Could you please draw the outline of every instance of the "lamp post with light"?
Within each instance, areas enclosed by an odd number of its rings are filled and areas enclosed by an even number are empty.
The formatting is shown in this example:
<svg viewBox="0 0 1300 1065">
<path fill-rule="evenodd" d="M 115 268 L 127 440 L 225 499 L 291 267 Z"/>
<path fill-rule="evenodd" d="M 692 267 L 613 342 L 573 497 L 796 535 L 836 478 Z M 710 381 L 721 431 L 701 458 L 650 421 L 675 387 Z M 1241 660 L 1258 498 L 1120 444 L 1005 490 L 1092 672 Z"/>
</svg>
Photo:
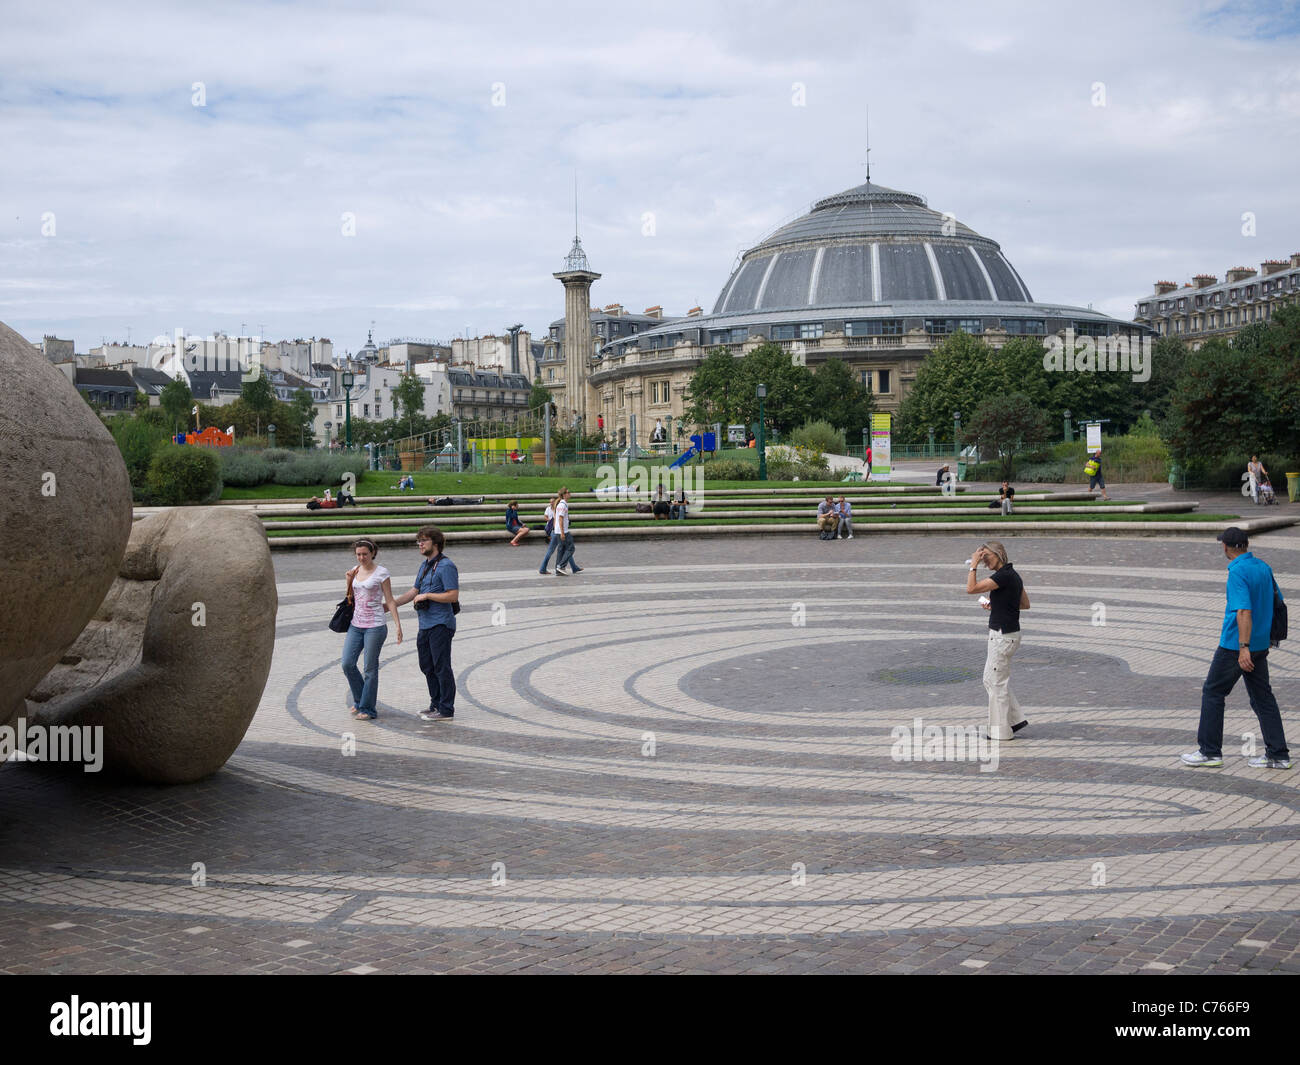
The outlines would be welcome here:
<svg viewBox="0 0 1300 1065">
<path fill-rule="evenodd" d="M 960 459 L 961 449 L 961 415 L 959 411 L 953 411 L 954 427 L 954 447 L 957 459 Z"/>
<path fill-rule="evenodd" d="M 350 371 L 345 371 L 342 375 L 342 384 L 345 390 L 346 415 L 345 428 L 345 447 L 350 450 L 352 445 L 351 430 L 350 399 L 350 392 L 355 382 L 355 375 Z"/>
<path fill-rule="evenodd" d="M 332 421 L 327 420 L 322 424 L 327 434 L 326 445 L 327 454 L 332 446 L 332 440 L 331 431 L 333 427 Z"/>
<path fill-rule="evenodd" d="M 759 383 L 756 390 L 759 407 L 759 421 L 757 447 L 759 454 L 759 478 L 762 482 L 767 480 L 767 472 L 765 452 L 764 402 L 767 392 L 765 384 Z"/>
</svg>

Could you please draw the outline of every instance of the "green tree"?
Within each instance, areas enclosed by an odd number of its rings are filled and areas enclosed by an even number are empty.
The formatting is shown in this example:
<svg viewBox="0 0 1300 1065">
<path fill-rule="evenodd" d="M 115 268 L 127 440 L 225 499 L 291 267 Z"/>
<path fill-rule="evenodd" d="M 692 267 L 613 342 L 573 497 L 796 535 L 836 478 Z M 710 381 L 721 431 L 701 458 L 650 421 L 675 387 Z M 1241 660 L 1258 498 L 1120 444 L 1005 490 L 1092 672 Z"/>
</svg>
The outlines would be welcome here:
<svg viewBox="0 0 1300 1065">
<path fill-rule="evenodd" d="M 982 455 L 993 455 L 1001 468 L 1001 479 L 1011 479 L 1016 454 L 1046 442 L 1049 434 L 1047 416 L 1028 395 L 1022 392 L 1007 393 L 998 392 L 981 401 L 975 410 L 965 432 L 966 439 L 977 445 Z"/>
<path fill-rule="evenodd" d="M 984 341 L 963 332 L 959 332 L 946 338 L 932 349 L 919 368 L 915 383 L 901 404 L 899 415 L 899 436 L 906 443 L 920 443 L 926 440 L 929 428 L 935 429 L 936 438 L 941 440 L 950 435 L 956 410 L 967 424 L 982 399 L 996 387 L 995 367 L 992 350 Z"/>
<path fill-rule="evenodd" d="M 414 417 L 424 410 L 425 394 L 423 382 L 411 371 L 402 375 L 397 386 L 392 390 L 398 416 L 407 419 L 410 431 L 414 436 Z"/>
<path fill-rule="evenodd" d="M 529 411 L 537 411 L 537 416 L 541 416 L 541 408 L 546 404 L 553 402 L 552 393 L 539 381 L 534 380 L 527 403 Z"/>
<path fill-rule="evenodd" d="M 725 348 L 714 348 L 695 370 L 685 393 L 684 420 L 700 425 L 710 425 L 716 422 L 726 425 L 748 420 L 749 405 L 741 403 L 740 389 L 741 361 Z"/>
<path fill-rule="evenodd" d="M 268 375 L 259 366 L 257 375 L 251 380 L 242 381 L 240 399 L 252 413 L 255 421 L 257 435 L 261 435 L 261 424 L 271 421 L 276 401 L 276 396 Z"/>
<path fill-rule="evenodd" d="M 853 373 L 847 365 L 838 359 L 828 359 L 813 375 L 811 390 L 812 413 L 814 417 L 828 422 L 838 429 L 843 430 L 849 443 L 858 442 L 864 429 L 869 427 L 874 404 L 874 396 Z"/>
<path fill-rule="evenodd" d="M 314 432 L 315 404 L 310 392 L 305 388 L 299 388 L 294 394 L 290 406 L 292 413 L 289 434 L 285 439 L 298 441 L 301 446 L 314 446 L 315 442 Z"/>
<path fill-rule="evenodd" d="M 173 433 L 178 432 L 181 427 L 189 424 L 194 398 L 187 382 L 181 378 L 171 379 L 160 393 L 160 407 L 168 417 Z"/>
<path fill-rule="evenodd" d="M 808 420 L 812 410 L 813 388 L 813 373 L 804 365 L 796 365 L 792 360 L 790 352 L 777 343 L 767 341 L 741 358 L 735 394 L 737 411 L 743 413 L 745 422 L 756 420 L 758 410 L 757 385 L 761 383 L 767 387 L 767 396 L 764 402 L 765 419 L 780 434 L 788 433 Z"/>
</svg>

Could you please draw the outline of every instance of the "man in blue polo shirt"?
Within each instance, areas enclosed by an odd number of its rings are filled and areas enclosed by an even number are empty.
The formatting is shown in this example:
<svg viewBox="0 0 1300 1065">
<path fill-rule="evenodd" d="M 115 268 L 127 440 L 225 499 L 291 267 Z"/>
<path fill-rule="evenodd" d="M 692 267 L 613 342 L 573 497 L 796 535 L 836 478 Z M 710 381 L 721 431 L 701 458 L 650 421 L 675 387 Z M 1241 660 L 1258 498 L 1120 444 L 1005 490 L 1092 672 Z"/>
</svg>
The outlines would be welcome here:
<svg viewBox="0 0 1300 1065">
<path fill-rule="evenodd" d="M 424 560 L 417 575 L 413 588 L 394 600 L 399 607 L 414 601 L 418 617 L 417 647 L 419 667 L 425 675 L 430 698 L 430 708 L 417 714 L 423 722 L 441 722 L 454 720 L 456 687 L 451 661 L 451 648 L 456 629 L 455 606 L 459 600 L 458 569 L 443 553 L 445 536 L 436 526 L 424 526 L 417 534 L 416 544 Z"/>
<path fill-rule="evenodd" d="M 1222 768 L 1222 746 L 1225 699 L 1243 674 L 1251 705 L 1259 721 L 1265 744 L 1265 755 L 1251 758 L 1249 765 L 1256 768 L 1291 769 L 1279 708 L 1269 683 L 1267 660 L 1273 616 L 1274 581 L 1271 568 L 1248 551 L 1248 536 L 1237 527 L 1228 528 L 1216 538 L 1223 543 L 1228 564 L 1227 601 L 1220 643 L 1203 686 L 1197 751 L 1182 755 L 1182 762 L 1188 766 Z"/>
</svg>

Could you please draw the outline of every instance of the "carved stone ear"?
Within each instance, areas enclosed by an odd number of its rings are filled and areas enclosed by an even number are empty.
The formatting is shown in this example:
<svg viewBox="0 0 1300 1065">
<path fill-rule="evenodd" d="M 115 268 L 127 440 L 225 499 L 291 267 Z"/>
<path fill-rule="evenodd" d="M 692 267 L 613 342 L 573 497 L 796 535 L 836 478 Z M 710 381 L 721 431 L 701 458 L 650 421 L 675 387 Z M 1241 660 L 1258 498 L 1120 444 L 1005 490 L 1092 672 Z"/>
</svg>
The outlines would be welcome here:
<svg viewBox="0 0 1300 1065">
<path fill-rule="evenodd" d="M 127 471 L 116 443 L 69 377 L 18 334 L 0 322 L 0 511 L 0 541 L 4 546 L 9 577 L 0 605 L 0 727 L 11 722 L 23 711 L 25 694 L 63 657 L 95 611 L 114 580 L 132 527 L 131 490 Z"/>
<path fill-rule="evenodd" d="M 253 514 L 220 507 L 175 508 L 136 523 L 119 574 L 88 627 L 28 699 L 29 724 L 102 726 L 105 769 L 157 783 L 182 783 L 199 779 L 218 770 L 239 745 L 258 707 L 270 671 L 278 596 L 266 532 Z"/>
</svg>

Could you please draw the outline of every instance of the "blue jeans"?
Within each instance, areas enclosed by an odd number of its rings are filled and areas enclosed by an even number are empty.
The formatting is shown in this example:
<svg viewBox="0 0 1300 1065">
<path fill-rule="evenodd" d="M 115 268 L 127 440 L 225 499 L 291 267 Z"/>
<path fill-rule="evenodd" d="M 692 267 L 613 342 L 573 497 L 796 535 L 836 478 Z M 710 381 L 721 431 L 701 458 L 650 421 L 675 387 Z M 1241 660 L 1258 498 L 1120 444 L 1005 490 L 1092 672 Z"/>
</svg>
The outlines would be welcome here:
<svg viewBox="0 0 1300 1065">
<path fill-rule="evenodd" d="M 1243 672 L 1238 663 L 1238 651 L 1220 646 L 1216 651 L 1203 687 L 1200 722 L 1197 737 L 1200 751 L 1208 757 L 1221 757 L 1225 700 L 1239 678 L 1244 677 L 1250 704 L 1259 721 L 1268 758 L 1286 759 L 1289 755 L 1278 705 L 1271 689 L 1268 672 L 1267 651 L 1252 652 L 1253 672 Z"/>
<path fill-rule="evenodd" d="M 430 698 L 429 710 L 454 717 L 455 707 L 456 686 L 451 664 L 451 645 L 455 631 L 444 625 L 437 625 L 427 628 L 419 628 L 417 638 L 418 664 L 425 675 Z"/>
<path fill-rule="evenodd" d="M 560 549 L 560 558 L 564 557 L 561 549 L 563 541 L 559 534 L 553 532 L 550 538 L 549 545 L 542 563 L 539 572 L 546 573 L 553 554 Z M 557 561 L 557 567 L 564 563 Z"/>
<path fill-rule="evenodd" d="M 371 628 L 359 628 L 354 625 L 349 627 L 345 639 L 342 660 L 342 667 L 349 684 L 353 703 L 358 712 L 374 715 L 376 711 L 380 650 L 387 636 L 387 625 L 382 625 Z M 357 669 L 356 662 L 364 648 L 364 677 Z"/>
<path fill-rule="evenodd" d="M 556 564 L 558 569 L 567 565 L 573 573 L 581 572 L 581 568 L 573 562 L 575 547 L 573 536 L 570 530 L 563 538 L 562 545 Z"/>
</svg>

